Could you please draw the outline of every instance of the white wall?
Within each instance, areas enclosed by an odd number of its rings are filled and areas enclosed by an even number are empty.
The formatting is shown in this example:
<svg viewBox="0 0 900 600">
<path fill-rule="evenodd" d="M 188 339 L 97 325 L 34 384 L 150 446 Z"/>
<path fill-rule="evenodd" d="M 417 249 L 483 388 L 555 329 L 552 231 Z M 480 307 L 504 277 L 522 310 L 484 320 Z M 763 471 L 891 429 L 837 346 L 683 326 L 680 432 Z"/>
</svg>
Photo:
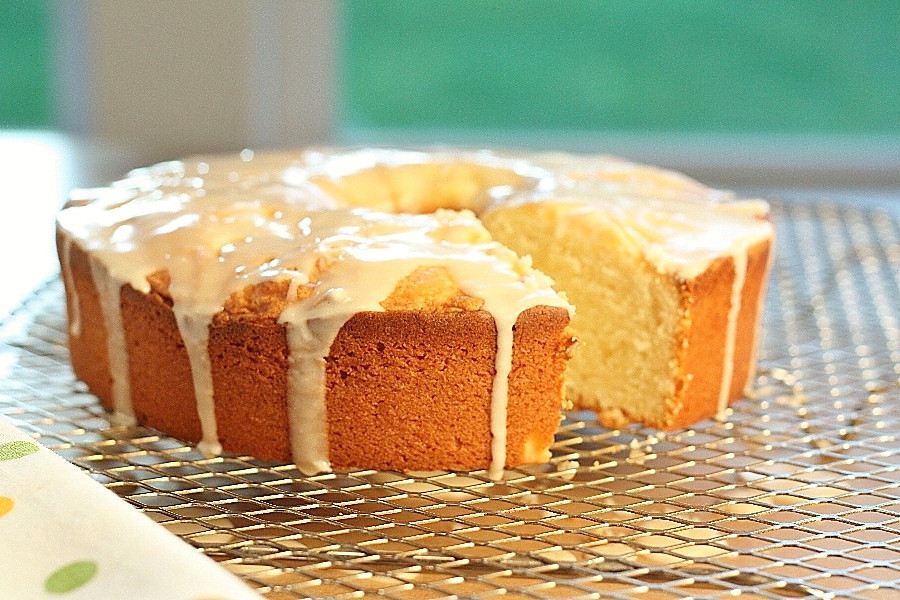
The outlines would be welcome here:
<svg viewBox="0 0 900 600">
<path fill-rule="evenodd" d="M 283 147 L 328 142 L 334 129 L 336 3 L 326 0 L 155 0 L 148 2 L 114 0 L 62 0 L 57 7 L 59 77 L 61 88 L 59 110 L 64 130 L 131 149 L 141 161 L 160 160 L 201 152 L 237 150 L 246 147 Z"/>
</svg>

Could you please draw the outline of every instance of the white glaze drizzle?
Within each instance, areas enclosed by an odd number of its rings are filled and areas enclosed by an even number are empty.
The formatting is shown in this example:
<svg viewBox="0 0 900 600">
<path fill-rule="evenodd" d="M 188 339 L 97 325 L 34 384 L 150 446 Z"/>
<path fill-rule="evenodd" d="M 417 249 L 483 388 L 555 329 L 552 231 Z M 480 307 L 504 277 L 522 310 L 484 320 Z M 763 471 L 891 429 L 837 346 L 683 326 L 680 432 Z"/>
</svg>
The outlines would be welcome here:
<svg viewBox="0 0 900 600">
<path fill-rule="evenodd" d="M 716 415 L 716 419 L 724 419 L 729 402 L 734 370 L 734 355 L 736 343 L 736 335 L 738 319 L 740 313 L 742 293 L 746 277 L 747 261 L 747 252 L 736 252 L 732 254 L 735 274 L 732 284 L 731 295 L 727 321 L 723 366 Z"/>
<path fill-rule="evenodd" d="M 173 310 L 181 337 L 189 359 L 196 406 L 201 428 L 201 438 L 198 444 L 198 449 L 207 456 L 215 456 L 221 454 L 222 450 L 217 431 L 211 363 L 208 350 L 210 316 L 194 314 L 184 310 L 177 305 L 173 305 Z"/>
<path fill-rule="evenodd" d="M 60 262 L 61 270 L 65 285 L 69 290 L 69 314 L 68 331 L 70 336 L 76 337 L 80 337 L 81 333 L 81 310 L 80 297 L 76 290 L 72 273 L 72 248 L 74 241 L 69 235 L 63 235 L 62 240 Z"/>
<path fill-rule="evenodd" d="M 292 455 L 294 461 L 303 474 L 312 475 L 330 470 L 328 446 L 328 430 L 325 398 L 326 366 L 321 348 L 329 348 L 334 339 L 328 339 L 335 325 L 324 328 L 324 337 L 315 334 L 311 323 L 303 321 L 297 322 L 283 314 L 282 319 L 286 321 L 289 350 L 288 360 L 289 364 L 287 390 L 287 399 Z"/>
<path fill-rule="evenodd" d="M 491 461 L 488 471 L 489 477 L 494 480 L 501 480 L 506 462 L 507 450 L 508 387 L 508 380 L 512 367 L 513 327 L 516 321 L 505 318 L 495 318 L 497 333 L 497 344 L 495 364 L 495 374 L 492 385 L 491 410 L 491 418 L 490 425 L 492 437 L 491 448 Z"/>
<path fill-rule="evenodd" d="M 115 278 L 111 276 L 105 266 L 92 257 L 90 263 L 92 277 L 97 291 L 107 333 L 108 361 L 111 378 L 111 393 L 114 412 L 114 419 L 119 425 L 134 425 L 135 419 L 131 400 L 129 358 L 121 311 L 121 292 L 122 284 Z"/>
<path fill-rule="evenodd" d="M 774 239 L 772 242 L 773 248 L 770 248 L 767 255 L 767 259 L 762 278 L 760 293 L 757 299 L 757 309 L 753 332 L 753 337 L 748 369 L 749 376 L 747 379 L 743 392 L 748 396 L 752 394 L 754 385 L 754 377 L 753 375 L 756 371 L 758 361 L 759 349 L 761 345 L 763 311 L 765 302 L 766 290 L 773 263 L 774 253 Z"/>
</svg>

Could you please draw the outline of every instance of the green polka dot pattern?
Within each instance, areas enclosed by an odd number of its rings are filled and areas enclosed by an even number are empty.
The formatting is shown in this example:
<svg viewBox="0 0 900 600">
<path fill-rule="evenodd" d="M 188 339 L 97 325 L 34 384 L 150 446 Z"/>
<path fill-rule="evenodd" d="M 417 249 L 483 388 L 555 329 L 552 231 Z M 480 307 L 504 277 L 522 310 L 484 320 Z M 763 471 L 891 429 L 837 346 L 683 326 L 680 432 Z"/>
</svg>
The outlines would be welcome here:
<svg viewBox="0 0 900 600">
<path fill-rule="evenodd" d="M 39 446 L 32 442 L 18 440 L 0 444 L 0 461 L 4 461 L 18 459 L 36 452 L 39 450 Z"/>
<path fill-rule="evenodd" d="M 98 569 L 96 562 L 87 560 L 70 563 L 58 569 L 47 578 L 44 585 L 46 592 L 54 594 L 64 594 L 72 591 L 88 583 L 95 575 Z"/>
</svg>

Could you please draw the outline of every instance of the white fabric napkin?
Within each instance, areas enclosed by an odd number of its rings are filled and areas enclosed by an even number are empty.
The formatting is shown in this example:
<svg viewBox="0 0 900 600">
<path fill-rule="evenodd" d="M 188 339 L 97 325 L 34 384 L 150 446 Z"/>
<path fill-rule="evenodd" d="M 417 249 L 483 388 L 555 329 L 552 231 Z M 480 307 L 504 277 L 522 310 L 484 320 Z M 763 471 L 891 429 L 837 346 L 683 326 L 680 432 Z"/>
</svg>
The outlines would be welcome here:
<svg viewBox="0 0 900 600">
<path fill-rule="evenodd" d="M 78 468 L 35 442 L 32 438 L 0 417 L 0 597 L 20 600 L 62 598 L 69 600 L 139 599 L 200 600 L 258 600 L 262 598 L 236 577 L 89 477 Z"/>
</svg>

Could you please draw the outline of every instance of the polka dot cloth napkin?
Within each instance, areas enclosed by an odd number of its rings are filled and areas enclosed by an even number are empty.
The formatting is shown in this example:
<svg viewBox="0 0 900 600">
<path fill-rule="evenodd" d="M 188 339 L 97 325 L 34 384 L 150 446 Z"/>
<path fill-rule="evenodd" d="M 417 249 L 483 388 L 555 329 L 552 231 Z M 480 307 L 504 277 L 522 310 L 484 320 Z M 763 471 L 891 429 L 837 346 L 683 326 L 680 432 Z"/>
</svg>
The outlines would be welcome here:
<svg viewBox="0 0 900 600">
<path fill-rule="evenodd" d="M 219 600 L 261 600 L 259 596 L 237 578 L 150 519 L 59 456 L 35 443 L 32 439 L 0 417 L 0 598 L 90 600 L 116 599 Z"/>
</svg>

